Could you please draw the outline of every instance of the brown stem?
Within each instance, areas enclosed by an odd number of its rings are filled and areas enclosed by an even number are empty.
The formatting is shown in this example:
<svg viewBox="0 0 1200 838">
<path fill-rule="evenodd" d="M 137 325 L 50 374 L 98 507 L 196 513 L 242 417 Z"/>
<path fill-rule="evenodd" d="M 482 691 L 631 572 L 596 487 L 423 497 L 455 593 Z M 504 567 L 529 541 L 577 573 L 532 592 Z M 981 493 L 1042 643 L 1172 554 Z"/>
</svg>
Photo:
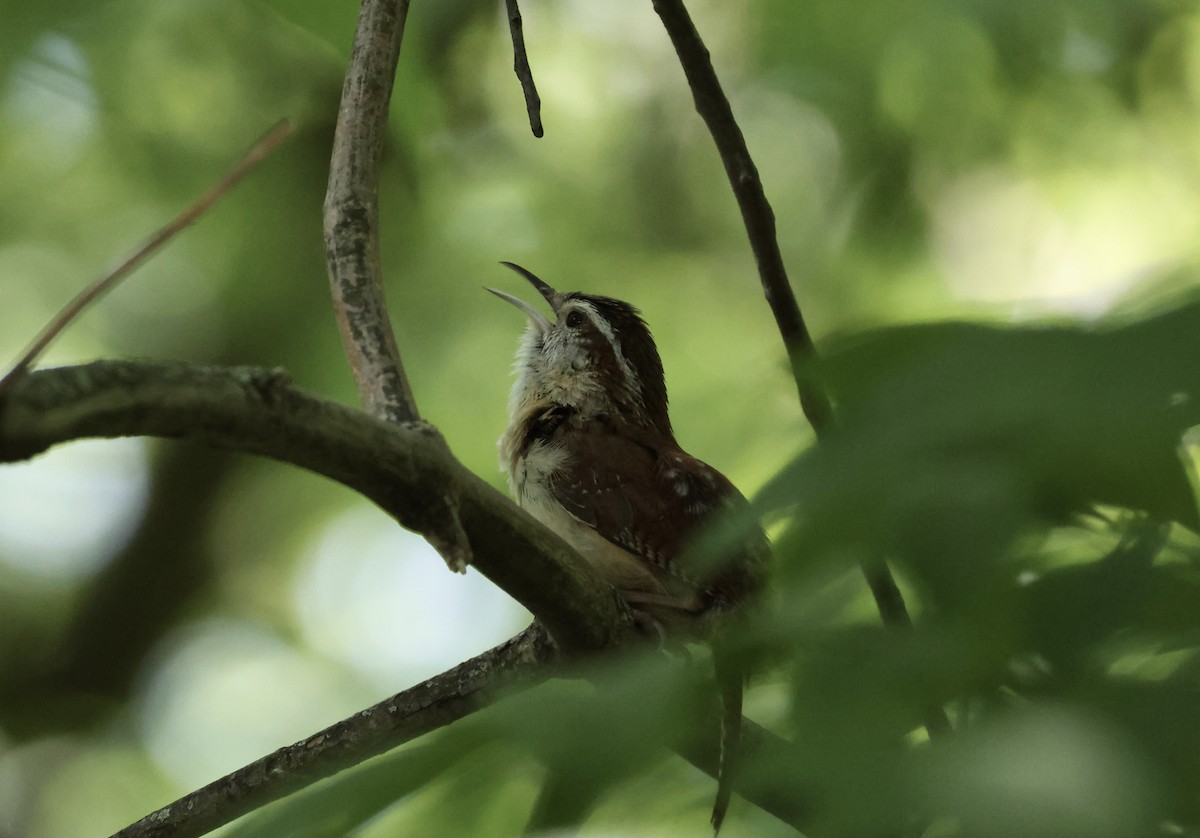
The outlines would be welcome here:
<svg viewBox="0 0 1200 838">
<path fill-rule="evenodd" d="M 818 354 L 791 287 L 778 244 L 774 214 L 740 128 L 713 67 L 711 57 L 682 0 L 653 0 L 653 4 L 674 46 L 693 95 L 696 109 L 711 133 L 740 210 L 757 265 L 763 290 L 786 347 L 803 412 L 819 437 L 832 429 L 834 417 L 829 394 L 803 370 Z M 895 628 L 909 628 L 912 624 L 896 581 L 884 561 L 863 568 L 885 625 Z M 926 726 L 932 736 L 950 730 L 949 722 L 942 708 L 931 709 Z"/>
<path fill-rule="evenodd" d="M 535 623 L 514 638 L 439 675 L 376 704 L 294 744 L 279 749 L 163 807 L 114 834 L 113 838 L 195 838 L 338 772 L 462 718 L 494 702 L 508 689 L 530 686 L 552 676 L 555 670 L 547 665 L 557 657 L 554 645 L 540 625 Z"/>
<path fill-rule="evenodd" d="M 523 23 L 517 0 L 506 0 L 506 10 L 514 52 L 514 71 L 518 78 L 523 91 L 531 130 L 535 137 L 540 138 L 544 133 L 541 117 L 541 101 L 534 82 L 525 47 L 523 32 Z"/>
<path fill-rule="evenodd" d="M 391 421 L 414 421 L 420 418 L 400 357 L 385 300 L 378 242 L 378 188 L 380 163 L 386 131 L 388 108 L 409 4 L 408 0 L 363 0 L 344 84 L 335 133 L 324 213 L 325 250 L 335 312 L 344 345 L 364 407 L 374 416 Z"/>
<path fill-rule="evenodd" d="M 149 237 L 105 274 L 91 283 L 66 304 L 32 341 L 7 373 L 0 380 L 0 394 L 4 391 L 14 379 L 31 366 L 52 341 L 96 299 L 111 289 L 180 232 L 204 214 L 283 142 L 292 131 L 288 120 L 282 120 L 261 137 L 252 147 L 216 184 L 169 222 Z"/>
<path fill-rule="evenodd" d="M 790 285 L 777 240 L 774 213 L 766 197 L 759 174 L 711 62 L 710 55 L 681 0 L 653 0 L 653 5 L 663 23 L 677 53 L 694 98 L 695 106 L 713 138 L 741 212 L 765 296 L 774 316 L 790 359 L 794 378 L 804 413 L 818 435 L 827 430 L 832 418 L 831 402 L 822 388 L 803 373 L 804 363 L 816 356 L 816 350 Z"/>
<path fill-rule="evenodd" d="M 388 108 L 409 4 L 408 0 L 363 0 L 344 85 L 334 140 L 324 215 L 326 256 L 336 319 L 363 405 L 372 416 L 392 422 L 417 422 L 421 418 L 400 357 L 386 304 L 378 243 L 378 191 L 380 162 L 387 126 Z M 451 497 L 430 495 L 425 526 L 421 532 L 455 572 L 464 572 L 473 557 L 457 505 Z"/>
<path fill-rule="evenodd" d="M 882 561 L 872 563 L 863 563 L 862 571 L 874 598 L 883 623 L 894 629 L 908 629 L 912 627 L 912 621 L 897 582 L 889 567 Z M 952 732 L 952 727 L 944 708 L 935 706 L 925 709 L 924 725 L 931 737 L 941 736 Z"/>
</svg>

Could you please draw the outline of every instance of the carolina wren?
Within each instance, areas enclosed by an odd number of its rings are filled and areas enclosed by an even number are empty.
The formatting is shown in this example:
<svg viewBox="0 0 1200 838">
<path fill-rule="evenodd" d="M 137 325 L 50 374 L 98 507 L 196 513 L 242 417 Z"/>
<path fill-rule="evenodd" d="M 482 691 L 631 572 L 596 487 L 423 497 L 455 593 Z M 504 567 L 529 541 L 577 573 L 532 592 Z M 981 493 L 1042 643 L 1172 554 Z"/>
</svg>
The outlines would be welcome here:
<svg viewBox="0 0 1200 838">
<path fill-rule="evenodd" d="M 671 636 L 713 640 L 713 617 L 732 609 L 762 588 L 769 548 L 761 531 L 728 560 L 706 573 L 681 567 L 680 554 L 713 514 L 747 501 L 723 474 L 681 449 L 672 432 L 662 363 L 649 329 L 633 305 L 608 297 L 556 291 L 525 268 L 505 262 L 533 285 L 550 306 L 553 321 L 522 299 L 494 289 L 487 289 L 523 311 L 529 319 L 516 360 L 517 377 L 509 402 L 509 424 L 499 442 L 501 464 L 518 503 L 569 543 L 613 585 L 637 612 L 649 615 Z M 722 761 L 712 824 L 718 830 L 730 798 L 730 766 L 739 740 L 745 667 L 712 643 L 723 706 Z"/>
</svg>

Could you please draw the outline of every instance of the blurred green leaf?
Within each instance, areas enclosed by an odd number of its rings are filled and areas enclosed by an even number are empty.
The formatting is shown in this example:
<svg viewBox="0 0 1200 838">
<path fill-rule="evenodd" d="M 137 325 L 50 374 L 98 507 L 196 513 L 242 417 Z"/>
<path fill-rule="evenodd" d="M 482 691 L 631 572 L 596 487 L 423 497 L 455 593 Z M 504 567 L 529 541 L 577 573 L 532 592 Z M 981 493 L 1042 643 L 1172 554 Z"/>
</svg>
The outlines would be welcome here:
<svg viewBox="0 0 1200 838">
<path fill-rule="evenodd" d="M 1200 375 L 1192 361 L 1200 349 L 1200 305 L 1191 302 L 1140 322 L 1111 326 L 992 327 L 957 323 L 903 327 L 866 334 L 832 349 L 817 371 L 839 404 L 839 427 L 827 442 L 805 454 L 776 481 L 768 502 L 795 504 L 800 522 L 788 548 L 809 560 L 836 549 L 860 555 L 896 555 L 913 564 L 930 585 L 944 579 L 960 590 L 984 584 L 1015 538 L 1040 522 L 1062 521 L 1097 504 L 1123 506 L 1193 526 L 1197 520 L 1195 495 L 1180 451 L 1183 431 L 1200 421 Z"/>
</svg>

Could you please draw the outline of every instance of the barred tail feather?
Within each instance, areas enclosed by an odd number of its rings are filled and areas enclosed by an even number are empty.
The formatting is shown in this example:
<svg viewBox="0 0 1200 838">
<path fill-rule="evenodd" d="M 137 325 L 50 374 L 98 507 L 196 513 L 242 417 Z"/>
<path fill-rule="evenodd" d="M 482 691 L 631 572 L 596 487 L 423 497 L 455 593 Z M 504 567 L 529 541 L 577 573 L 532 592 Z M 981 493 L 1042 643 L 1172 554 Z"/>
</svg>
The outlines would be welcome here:
<svg viewBox="0 0 1200 838">
<path fill-rule="evenodd" d="M 715 641 L 713 647 L 714 668 L 721 708 L 718 773 L 718 787 L 710 821 L 714 831 L 714 838 L 719 832 L 732 797 L 733 786 L 741 744 L 741 730 L 743 695 L 746 674 L 742 666 L 734 659 L 732 651 Z"/>
</svg>

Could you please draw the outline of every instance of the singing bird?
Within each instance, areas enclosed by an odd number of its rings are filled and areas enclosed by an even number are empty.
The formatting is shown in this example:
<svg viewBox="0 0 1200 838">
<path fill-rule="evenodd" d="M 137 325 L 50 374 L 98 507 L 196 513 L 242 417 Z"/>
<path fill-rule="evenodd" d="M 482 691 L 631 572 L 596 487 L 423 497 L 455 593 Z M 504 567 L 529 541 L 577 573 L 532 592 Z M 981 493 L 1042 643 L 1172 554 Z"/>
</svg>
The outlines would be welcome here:
<svg viewBox="0 0 1200 838">
<path fill-rule="evenodd" d="M 740 739 L 741 709 L 747 666 L 720 641 L 722 625 L 763 589 L 770 548 L 760 529 L 707 572 L 683 566 L 680 557 L 714 515 L 747 502 L 725 475 L 681 449 L 671 428 L 663 366 L 652 336 L 636 307 L 611 297 L 557 291 L 523 267 L 503 262 L 530 282 L 549 306 L 553 320 L 522 299 L 495 289 L 487 289 L 524 312 L 529 320 L 517 354 L 516 379 L 509 401 L 509 423 L 499 442 L 501 463 L 518 504 L 575 548 L 636 610 L 671 637 L 710 641 L 722 703 L 721 763 L 711 824 L 718 831 L 731 797 L 733 764 Z"/>
</svg>

